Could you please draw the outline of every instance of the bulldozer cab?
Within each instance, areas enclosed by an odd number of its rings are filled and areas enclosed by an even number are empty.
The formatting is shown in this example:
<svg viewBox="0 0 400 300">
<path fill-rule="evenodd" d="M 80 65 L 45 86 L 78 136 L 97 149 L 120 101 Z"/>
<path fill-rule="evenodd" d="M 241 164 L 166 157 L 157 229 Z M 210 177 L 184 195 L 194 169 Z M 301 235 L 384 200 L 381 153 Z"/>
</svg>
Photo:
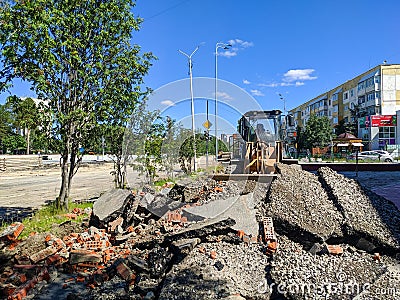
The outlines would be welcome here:
<svg viewBox="0 0 400 300">
<path fill-rule="evenodd" d="M 238 132 L 243 139 L 245 145 L 242 148 L 242 157 L 244 164 L 244 173 L 251 173 L 264 174 L 273 172 L 275 169 L 274 164 L 282 158 L 281 116 L 282 112 L 279 110 L 271 110 L 269 111 L 250 111 L 245 113 L 238 122 Z"/>
<path fill-rule="evenodd" d="M 268 143 L 272 143 L 281 140 L 280 134 L 281 124 L 281 110 L 272 110 L 270 111 L 250 111 L 245 113 L 239 121 L 238 127 L 238 131 L 242 137 L 246 142 L 251 142 L 262 141 Z"/>
</svg>

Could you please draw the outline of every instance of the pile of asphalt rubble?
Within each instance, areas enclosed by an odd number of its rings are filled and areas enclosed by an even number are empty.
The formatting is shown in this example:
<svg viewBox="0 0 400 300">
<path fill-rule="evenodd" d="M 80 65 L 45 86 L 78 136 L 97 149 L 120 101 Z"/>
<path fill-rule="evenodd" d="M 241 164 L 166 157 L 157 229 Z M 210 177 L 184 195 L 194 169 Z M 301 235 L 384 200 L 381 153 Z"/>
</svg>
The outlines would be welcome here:
<svg viewBox="0 0 400 300">
<path fill-rule="evenodd" d="M 89 272 L 81 273 L 75 268 L 71 274 L 71 258 L 50 271 L 50 279 L 32 289 L 26 298 L 37 299 L 186 299 L 400 299 L 400 212 L 393 203 L 327 167 L 320 168 L 316 174 L 303 171 L 297 166 L 277 164 L 277 176 L 271 184 L 252 181 L 235 181 L 217 182 L 211 179 L 182 180 L 157 192 L 150 187 L 144 187 L 141 192 L 136 194 L 123 190 L 113 190 L 101 196 L 95 203 L 86 227 L 89 232 L 106 231 L 111 244 L 124 252 L 113 260 L 105 261 Z M 277 249 L 271 252 L 263 238 L 266 217 L 272 218 Z M 85 282 L 66 286 L 66 278 L 79 275 L 85 277 Z M 17 245 L 13 254 L 18 256 L 27 246 Z"/>
</svg>

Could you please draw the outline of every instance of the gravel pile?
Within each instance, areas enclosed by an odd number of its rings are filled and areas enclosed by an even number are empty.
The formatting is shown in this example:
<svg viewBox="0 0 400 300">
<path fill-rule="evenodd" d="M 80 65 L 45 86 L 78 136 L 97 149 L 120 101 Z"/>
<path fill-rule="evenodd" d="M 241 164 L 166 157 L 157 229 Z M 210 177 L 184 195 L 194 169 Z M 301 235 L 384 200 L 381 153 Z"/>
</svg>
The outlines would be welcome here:
<svg viewBox="0 0 400 300">
<path fill-rule="evenodd" d="M 317 176 L 306 171 L 299 170 L 296 166 L 279 164 L 280 175 L 272 182 L 267 202 L 264 208 L 264 215 L 273 217 L 275 229 L 279 233 L 284 234 L 299 242 L 311 245 L 312 243 L 325 241 L 331 238 L 342 238 L 341 225 L 343 221 L 343 217 L 329 198 L 326 192 L 319 181 Z"/>
<path fill-rule="evenodd" d="M 386 269 L 384 274 L 377 279 L 374 283 L 357 296 L 357 300 L 368 300 L 391 299 L 400 299 L 400 261 L 392 259 L 388 257 L 383 257 L 384 264 L 386 265 Z"/>
<path fill-rule="evenodd" d="M 171 271 L 167 275 L 159 299 L 221 299 L 238 294 L 247 299 L 269 299 L 269 292 L 264 290 L 263 286 L 266 279 L 266 270 L 269 265 L 267 256 L 262 253 L 263 247 L 258 244 L 251 244 L 248 246 L 243 243 L 238 245 L 221 242 L 215 243 L 203 243 L 199 245 L 180 263 L 172 267 Z M 215 253 L 215 259 L 211 258 L 211 253 Z"/>
<path fill-rule="evenodd" d="M 279 243 L 280 247 L 272 263 L 271 278 L 274 284 L 270 286 L 273 291 L 274 295 L 282 295 L 288 299 L 352 299 L 357 295 L 370 288 L 382 275 L 386 273 L 387 267 L 384 263 L 374 261 L 371 255 L 364 252 L 359 252 L 351 246 L 346 245 L 342 245 L 344 252 L 340 255 L 314 255 L 304 250 L 301 245 L 290 240 L 284 236 L 279 236 Z"/>
<path fill-rule="evenodd" d="M 395 252 L 400 250 L 400 212 L 393 203 L 375 194 L 364 189 L 354 179 L 349 179 L 327 167 L 318 169 L 318 173 L 324 186 L 329 193 L 344 217 L 345 223 L 343 227 L 346 235 L 350 237 L 363 238 L 372 243 L 379 248 L 383 248 L 389 251 Z"/>
</svg>

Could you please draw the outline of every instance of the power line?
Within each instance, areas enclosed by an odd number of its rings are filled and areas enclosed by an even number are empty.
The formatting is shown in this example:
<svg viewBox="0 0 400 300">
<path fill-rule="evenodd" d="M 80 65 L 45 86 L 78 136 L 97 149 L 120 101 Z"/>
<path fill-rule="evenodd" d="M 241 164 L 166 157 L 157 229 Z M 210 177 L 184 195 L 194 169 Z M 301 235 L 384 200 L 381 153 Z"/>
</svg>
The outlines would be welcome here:
<svg viewBox="0 0 400 300">
<path fill-rule="evenodd" d="M 144 18 L 145 22 L 146 21 L 150 20 L 167 12 L 187 2 L 192 1 L 190 0 L 183 0 L 178 3 L 163 10 L 147 18 Z"/>
</svg>

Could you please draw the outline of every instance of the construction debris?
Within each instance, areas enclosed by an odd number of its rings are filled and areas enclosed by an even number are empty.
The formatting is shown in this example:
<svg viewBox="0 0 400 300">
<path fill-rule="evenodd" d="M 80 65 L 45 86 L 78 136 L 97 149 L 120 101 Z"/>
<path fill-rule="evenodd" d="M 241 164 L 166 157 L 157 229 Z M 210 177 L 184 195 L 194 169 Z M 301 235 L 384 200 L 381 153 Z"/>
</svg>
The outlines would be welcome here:
<svg viewBox="0 0 400 300">
<path fill-rule="evenodd" d="M 208 179 L 182 181 L 174 186 L 167 185 L 158 194 L 149 186 L 136 193 L 122 190 L 113 190 L 103 195 L 94 203 L 93 210 L 75 209 L 65 216 L 71 219 L 86 213 L 88 221 L 76 226 L 72 220 L 56 226 L 48 234 L 34 234 L 23 240 L 17 239 L 25 227 L 20 223 L 14 223 L 0 232 L 0 298 L 13 300 L 28 297 L 36 299 L 273 299 L 306 299 L 311 298 L 348 299 L 358 296 L 362 299 L 396 299 L 398 295 L 381 297 L 364 288 L 366 284 L 372 287 L 381 283 L 387 288 L 399 286 L 400 282 L 397 254 L 400 249 L 398 245 L 399 211 L 392 208 L 385 200 L 371 196 L 360 187 L 351 193 L 346 192 L 347 188 L 354 189 L 355 181 L 345 181 L 333 171 L 321 169 L 319 177 L 289 166 L 279 166 L 280 173 L 269 189 L 264 183 L 218 182 Z M 326 282 L 334 285 L 354 283 L 364 287 L 347 294 L 339 294 L 327 289 Z M 379 203 L 385 206 L 376 213 L 366 212 L 365 207 L 372 211 Z M 353 213 L 351 209 L 358 211 L 358 203 L 363 207 L 365 215 Z M 352 198 L 353 193 L 363 200 L 359 202 Z M 345 203 L 346 199 L 352 201 L 353 209 Z M 314 286 L 304 288 L 304 283 L 312 282 Z M 366 218 L 375 228 L 367 228 Z"/>
</svg>

